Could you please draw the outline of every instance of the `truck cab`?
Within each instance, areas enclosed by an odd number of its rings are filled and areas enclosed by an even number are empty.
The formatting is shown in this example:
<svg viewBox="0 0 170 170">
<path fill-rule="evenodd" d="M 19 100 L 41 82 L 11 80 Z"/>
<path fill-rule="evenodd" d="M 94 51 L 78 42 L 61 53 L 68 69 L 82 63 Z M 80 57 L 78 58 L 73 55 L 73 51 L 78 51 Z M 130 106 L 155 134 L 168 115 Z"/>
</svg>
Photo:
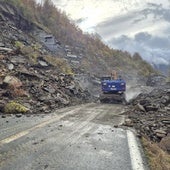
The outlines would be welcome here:
<svg viewBox="0 0 170 170">
<path fill-rule="evenodd" d="M 112 76 L 103 76 L 101 79 L 101 89 L 100 100 L 102 103 L 105 102 L 109 103 L 112 102 L 121 102 L 125 103 L 126 99 L 125 98 L 126 84 L 125 80 L 123 80 L 119 75 L 119 78 L 116 77 L 118 76 L 114 76 L 110 75 Z"/>
</svg>

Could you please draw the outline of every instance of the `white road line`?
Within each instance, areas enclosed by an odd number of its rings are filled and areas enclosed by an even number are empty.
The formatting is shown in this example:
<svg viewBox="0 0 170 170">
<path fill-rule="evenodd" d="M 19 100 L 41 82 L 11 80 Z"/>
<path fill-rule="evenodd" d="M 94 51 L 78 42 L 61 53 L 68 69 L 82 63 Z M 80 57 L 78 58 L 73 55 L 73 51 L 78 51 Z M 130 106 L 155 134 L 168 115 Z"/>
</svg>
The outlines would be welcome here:
<svg viewBox="0 0 170 170">
<path fill-rule="evenodd" d="M 10 143 L 11 142 L 17 139 L 22 137 L 23 136 L 27 135 L 29 132 L 29 130 L 25 131 L 24 131 L 17 134 L 11 136 L 7 138 L 0 141 L 0 146 L 4 144 Z"/>
<path fill-rule="evenodd" d="M 0 140 L 0 146 L 5 145 L 3 144 L 7 144 L 24 136 L 30 133 L 35 130 L 43 127 L 58 120 L 59 120 L 67 115 L 71 115 L 73 114 L 79 110 L 79 108 L 77 108 L 73 110 L 66 113 L 67 114 L 57 115 L 55 116 L 51 119 L 45 121 L 37 125 L 26 130 L 20 132 L 16 134 L 10 136 L 2 140 Z"/>
<path fill-rule="evenodd" d="M 127 130 L 127 137 L 130 154 L 132 167 L 133 170 L 145 170 L 143 161 L 141 155 L 136 139 L 135 135 L 131 132 L 132 131 Z"/>
</svg>

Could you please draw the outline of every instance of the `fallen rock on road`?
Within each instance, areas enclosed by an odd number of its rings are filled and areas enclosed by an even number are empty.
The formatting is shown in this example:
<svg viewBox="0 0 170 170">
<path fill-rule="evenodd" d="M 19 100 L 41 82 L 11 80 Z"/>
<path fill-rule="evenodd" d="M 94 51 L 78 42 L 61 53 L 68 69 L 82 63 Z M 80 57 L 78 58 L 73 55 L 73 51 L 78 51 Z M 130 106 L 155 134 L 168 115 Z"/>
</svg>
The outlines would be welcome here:
<svg viewBox="0 0 170 170">
<path fill-rule="evenodd" d="M 3 24 L 0 24 L 0 31 L 2 35 L 0 38 L 0 95 L 1 98 L 0 103 L 0 114 L 13 114 L 30 113 L 34 114 L 43 113 L 49 113 L 58 108 L 83 103 L 90 102 L 92 98 L 89 92 L 85 90 L 80 86 L 78 81 L 74 77 L 74 75 L 71 69 L 65 61 L 61 58 L 54 56 L 41 44 L 34 38 L 26 32 L 17 29 L 10 29 L 14 27 L 14 23 L 10 20 L 7 22 L 3 22 Z M 15 108 L 14 105 L 11 108 L 11 103 L 15 104 Z"/>
<path fill-rule="evenodd" d="M 131 126 L 135 127 L 140 136 L 144 136 L 148 138 L 152 141 L 158 143 L 160 143 L 161 148 L 170 153 L 169 147 L 170 143 L 169 139 L 170 133 L 170 89 L 168 85 L 165 85 L 160 88 L 156 88 L 152 91 L 150 93 L 140 94 L 134 99 L 130 101 L 130 104 L 128 112 L 127 110 L 128 119 L 129 121 L 125 121 L 125 125 L 130 126 L 131 124 Z"/>
</svg>

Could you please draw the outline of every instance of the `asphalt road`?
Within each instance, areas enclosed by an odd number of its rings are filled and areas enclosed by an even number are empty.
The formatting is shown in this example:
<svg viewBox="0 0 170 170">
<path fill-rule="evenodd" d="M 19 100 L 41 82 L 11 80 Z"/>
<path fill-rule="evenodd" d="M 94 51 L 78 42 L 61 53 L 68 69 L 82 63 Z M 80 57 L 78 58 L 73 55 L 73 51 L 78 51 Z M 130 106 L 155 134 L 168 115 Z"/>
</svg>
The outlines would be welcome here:
<svg viewBox="0 0 170 170">
<path fill-rule="evenodd" d="M 49 115 L 24 116 L 17 118 L 14 116 L 0 119 L 0 170 L 80 170 L 143 170 L 147 169 L 141 155 L 139 145 L 134 135 L 131 131 L 120 128 L 114 128 L 115 125 L 121 124 L 124 120 L 124 116 L 121 114 L 124 110 L 124 106 L 120 105 L 94 104 L 88 104 L 86 105 L 82 105 L 61 109 Z"/>
</svg>

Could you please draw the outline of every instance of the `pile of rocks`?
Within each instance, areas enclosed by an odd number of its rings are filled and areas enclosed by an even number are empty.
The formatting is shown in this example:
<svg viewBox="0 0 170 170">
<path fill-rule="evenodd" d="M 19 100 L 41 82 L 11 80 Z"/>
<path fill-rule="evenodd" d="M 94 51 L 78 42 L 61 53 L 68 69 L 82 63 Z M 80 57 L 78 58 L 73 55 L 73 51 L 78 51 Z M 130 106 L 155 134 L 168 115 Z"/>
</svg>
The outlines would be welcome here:
<svg viewBox="0 0 170 170">
<path fill-rule="evenodd" d="M 165 85 L 160 88 L 155 88 L 151 93 L 145 94 L 140 94 L 134 99 L 130 102 L 129 111 L 127 112 L 128 114 L 128 118 L 125 122 L 125 125 L 135 127 L 139 135 L 144 135 L 148 137 L 151 140 L 155 142 L 161 142 L 166 140 L 167 141 L 168 139 L 166 150 L 170 152 L 170 87 Z"/>
<path fill-rule="evenodd" d="M 54 109 L 66 106 L 90 101 L 90 94 L 82 89 L 79 85 L 79 83 L 75 81 L 73 76 L 60 73 L 52 67 L 47 70 L 42 68 L 36 68 L 30 67 L 28 68 L 23 65 L 18 64 L 18 66 L 14 65 L 13 71 L 9 71 L 7 63 L 3 61 L 4 63 L 0 62 L 0 64 L 3 68 L 0 78 L 1 78 L 0 85 L 0 93 L 1 97 L 0 104 L 0 110 L 3 114 L 5 111 L 5 107 L 9 102 L 14 100 L 22 104 L 28 108 L 30 112 L 37 113 L 45 113 L 50 112 Z"/>
<path fill-rule="evenodd" d="M 146 83 L 147 86 L 153 86 L 151 87 L 155 86 L 153 87 L 157 86 L 158 87 L 166 84 L 166 81 L 167 77 L 163 75 L 153 74 L 154 75 L 150 75 L 147 80 Z"/>
<path fill-rule="evenodd" d="M 91 101 L 91 96 L 89 92 L 81 87 L 78 81 L 74 78 L 73 74 L 69 74 L 62 72 L 62 68 L 65 69 L 65 65 L 62 65 L 61 58 L 57 60 L 49 51 L 44 48 L 42 44 L 31 35 L 31 32 L 25 31 L 21 29 L 18 29 L 16 23 L 15 25 L 15 20 L 11 21 L 3 15 L 3 18 L 0 18 L 0 35 L 1 33 L 0 42 L 0 114 L 4 114 L 13 113 L 17 114 L 20 113 L 46 113 L 50 112 L 54 109 L 76 104 L 83 103 Z M 57 61 L 60 67 L 57 67 Z M 52 62 L 56 62 L 54 66 Z M 48 60 L 45 58 L 48 57 Z"/>
</svg>

